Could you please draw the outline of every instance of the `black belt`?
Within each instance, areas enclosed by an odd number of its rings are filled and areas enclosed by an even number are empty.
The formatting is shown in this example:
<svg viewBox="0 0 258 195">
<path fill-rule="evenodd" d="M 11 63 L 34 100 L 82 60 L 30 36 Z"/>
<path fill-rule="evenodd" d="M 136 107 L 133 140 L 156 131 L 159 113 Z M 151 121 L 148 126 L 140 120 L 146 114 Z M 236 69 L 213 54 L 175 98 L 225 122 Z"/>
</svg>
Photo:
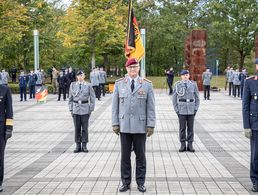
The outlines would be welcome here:
<svg viewBox="0 0 258 195">
<path fill-rule="evenodd" d="M 75 103 L 83 104 L 88 103 L 88 101 L 72 101 Z"/>
<path fill-rule="evenodd" d="M 194 99 L 179 99 L 179 102 L 194 102 Z"/>
</svg>

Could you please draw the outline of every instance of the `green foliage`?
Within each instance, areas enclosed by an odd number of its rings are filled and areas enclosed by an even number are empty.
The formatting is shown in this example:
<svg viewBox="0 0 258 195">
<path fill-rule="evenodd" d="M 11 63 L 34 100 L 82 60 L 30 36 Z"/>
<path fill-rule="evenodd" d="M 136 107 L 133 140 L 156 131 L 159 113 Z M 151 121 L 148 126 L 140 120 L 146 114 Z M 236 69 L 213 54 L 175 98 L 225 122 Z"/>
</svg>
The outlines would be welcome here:
<svg viewBox="0 0 258 195">
<path fill-rule="evenodd" d="M 0 67 L 10 68 L 14 66 L 28 70 L 33 68 L 34 61 L 33 48 L 33 30 L 38 29 L 40 33 L 40 67 L 46 70 L 53 66 L 59 68 L 69 66 L 76 68 L 84 68 L 88 73 L 93 65 L 104 65 L 106 69 L 123 68 L 125 61 L 123 47 L 126 34 L 127 13 L 128 0 L 73 0 L 71 6 L 65 10 L 58 6 L 62 0 L 0 0 Z M 184 61 L 184 40 L 192 29 L 208 29 L 208 61 L 213 63 L 214 59 L 219 59 L 221 73 L 227 65 L 250 67 L 248 71 L 252 72 L 252 61 L 254 57 L 254 39 L 258 32 L 258 16 L 257 12 L 258 8 L 257 0 L 209 0 L 134 0 L 133 4 L 136 17 L 140 27 L 146 29 L 146 69 L 147 75 L 163 75 L 165 70 L 173 66 L 176 72 L 181 69 Z"/>
</svg>

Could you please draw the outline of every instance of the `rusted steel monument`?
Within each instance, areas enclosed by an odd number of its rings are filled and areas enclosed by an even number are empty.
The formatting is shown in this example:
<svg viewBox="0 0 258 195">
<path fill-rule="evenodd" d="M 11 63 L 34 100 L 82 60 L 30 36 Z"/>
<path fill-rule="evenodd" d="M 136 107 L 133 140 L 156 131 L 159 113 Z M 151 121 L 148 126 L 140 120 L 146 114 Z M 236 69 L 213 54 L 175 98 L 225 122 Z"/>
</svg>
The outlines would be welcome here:
<svg viewBox="0 0 258 195">
<path fill-rule="evenodd" d="M 187 37 L 185 41 L 184 53 L 185 59 L 185 68 L 189 70 L 191 79 L 192 80 L 196 81 L 198 86 L 199 90 L 203 90 L 202 79 L 202 73 L 205 71 L 206 67 L 206 58 L 207 38 L 207 31 L 205 30 L 193 30 Z"/>
</svg>

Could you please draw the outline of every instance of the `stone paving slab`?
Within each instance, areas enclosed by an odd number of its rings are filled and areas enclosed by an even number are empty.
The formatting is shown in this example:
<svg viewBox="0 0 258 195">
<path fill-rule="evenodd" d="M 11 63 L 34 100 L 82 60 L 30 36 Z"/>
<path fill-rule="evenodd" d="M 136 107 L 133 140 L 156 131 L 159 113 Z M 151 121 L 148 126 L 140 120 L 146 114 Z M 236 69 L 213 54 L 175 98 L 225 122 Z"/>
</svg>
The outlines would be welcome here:
<svg viewBox="0 0 258 195">
<path fill-rule="evenodd" d="M 134 177 L 131 186 L 131 190 L 125 193 L 117 192 L 120 184 L 120 139 L 111 131 L 111 100 L 112 96 L 109 94 L 96 103 L 96 108 L 90 119 L 89 136 L 89 153 L 73 154 L 74 145 L 73 123 L 68 109 L 67 101 L 56 101 L 57 96 L 49 95 L 47 104 L 36 104 L 34 99 L 26 102 L 20 102 L 17 95 L 13 95 L 14 103 L 15 123 L 14 134 L 8 143 L 6 151 L 5 168 L 4 194 L 90 194 L 134 194 L 139 194 Z M 195 145 L 196 153 L 179 153 L 178 128 L 178 119 L 173 110 L 171 96 L 166 95 L 164 90 L 155 90 L 156 101 L 157 123 L 154 135 L 147 139 L 146 155 L 147 159 L 147 171 L 146 180 L 147 194 L 252 194 L 249 190 L 251 186 L 249 176 L 250 148 L 248 139 L 244 138 L 242 131 L 241 104 L 240 99 L 227 96 L 225 92 L 211 93 L 212 100 L 204 101 L 201 94 L 201 105 L 196 117 L 195 130 Z M 135 156 L 132 152 L 133 175 L 135 175 Z"/>
</svg>

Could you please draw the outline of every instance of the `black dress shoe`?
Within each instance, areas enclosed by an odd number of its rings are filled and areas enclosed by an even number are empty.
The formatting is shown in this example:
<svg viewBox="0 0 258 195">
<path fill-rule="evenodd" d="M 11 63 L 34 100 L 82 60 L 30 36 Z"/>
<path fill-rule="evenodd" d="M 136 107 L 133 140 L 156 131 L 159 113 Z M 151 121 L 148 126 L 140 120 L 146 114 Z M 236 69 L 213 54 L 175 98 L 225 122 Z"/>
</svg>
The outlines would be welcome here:
<svg viewBox="0 0 258 195">
<path fill-rule="evenodd" d="M 80 143 L 76 143 L 76 149 L 72 152 L 77 153 L 81 152 L 81 144 Z"/>
<path fill-rule="evenodd" d="M 138 185 L 137 189 L 141 192 L 146 192 L 146 187 L 143 185 Z"/>
<path fill-rule="evenodd" d="M 82 152 L 88 153 L 88 151 L 86 143 L 83 143 L 82 146 Z"/>
<path fill-rule="evenodd" d="M 3 192 L 3 188 L 1 184 L 0 187 L 0 192 Z"/>
<path fill-rule="evenodd" d="M 258 185 L 253 185 L 253 187 L 251 189 L 252 192 L 258 192 Z"/>
<path fill-rule="evenodd" d="M 181 148 L 180 146 L 179 152 L 185 152 L 186 150 L 186 146 L 185 142 L 181 142 Z"/>
<path fill-rule="evenodd" d="M 130 185 L 122 185 L 119 189 L 120 192 L 125 192 L 130 189 Z"/>
<path fill-rule="evenodd" d="M 188 143 L 187 147 L 187 151 L 191 152 L 195 152 L 195 149 L 193 147 L 191 142 L 189 143 Z"/>
</svg>

